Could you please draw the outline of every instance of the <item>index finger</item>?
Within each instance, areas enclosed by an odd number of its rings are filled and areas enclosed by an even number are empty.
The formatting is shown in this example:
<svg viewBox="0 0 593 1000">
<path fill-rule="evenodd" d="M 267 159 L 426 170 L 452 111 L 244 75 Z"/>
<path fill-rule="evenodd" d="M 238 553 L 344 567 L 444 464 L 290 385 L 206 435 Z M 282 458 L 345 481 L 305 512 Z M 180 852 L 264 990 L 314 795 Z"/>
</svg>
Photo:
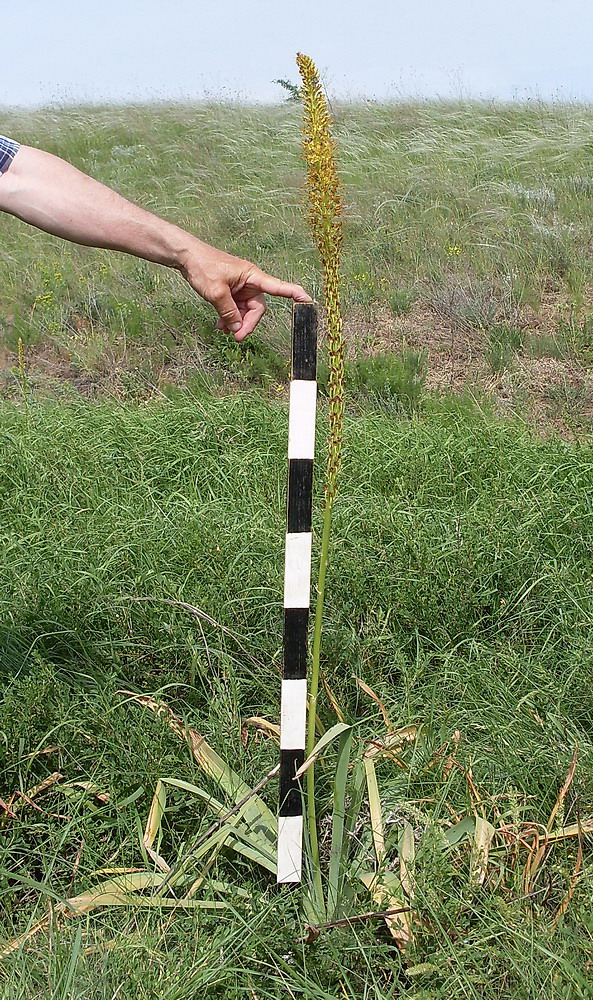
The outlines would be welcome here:
<svg viewBox="0 0 593 1000">
<path fill-rule="evenodd" d="M 249 284 L 255 285 L 263 292 L 275 296 L 290 298 L 297 302 L 311 302 L 313 301 L 301 285 L 285 282 L 259 270 L 250 275 L 249 280 Z"/>
</svg>

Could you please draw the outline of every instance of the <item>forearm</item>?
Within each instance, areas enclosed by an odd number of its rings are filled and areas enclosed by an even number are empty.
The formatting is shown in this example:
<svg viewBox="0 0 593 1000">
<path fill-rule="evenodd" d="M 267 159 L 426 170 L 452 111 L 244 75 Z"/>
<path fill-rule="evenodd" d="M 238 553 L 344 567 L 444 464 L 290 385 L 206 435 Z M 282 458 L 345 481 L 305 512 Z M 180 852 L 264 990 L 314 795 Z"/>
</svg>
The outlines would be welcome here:
<svg viewBox="0 0 593 1000">
<path fill-rule="evenodd" d="M 233 332 L 237 340 L 242 340 L 255 328 L 265 311 L 264 293 L 293 299 L 300 302 L 312 301 L 302 286 L 282 281 L 264 272 L 251 262 L 232 256 L 205 243 L 179 227 L 165 221 L 135 205 L 58 157 L 34 148 L 21 145 L 8 168 L 0 176 L 0 211 L 11 213 L 25 222 L 56 236 L 84 245 L 122 251 L 144 259 L 178 269 L 194 290 L 214 306 L 220 316 L 218 325 Z"/>
<path fill-rule="evenodd" d="M 123 251 L 154 262 L 180 269 L 184 266 L 191 244 L 200 244 L 199 240 L 175 226 L 142 209 L 65 161 L 42 150 L 21 146 L 9 170 L 0 177 L 0 210 L 13 214 L 22 220 L 53 235 L 84 245 Z"/>
</svg>

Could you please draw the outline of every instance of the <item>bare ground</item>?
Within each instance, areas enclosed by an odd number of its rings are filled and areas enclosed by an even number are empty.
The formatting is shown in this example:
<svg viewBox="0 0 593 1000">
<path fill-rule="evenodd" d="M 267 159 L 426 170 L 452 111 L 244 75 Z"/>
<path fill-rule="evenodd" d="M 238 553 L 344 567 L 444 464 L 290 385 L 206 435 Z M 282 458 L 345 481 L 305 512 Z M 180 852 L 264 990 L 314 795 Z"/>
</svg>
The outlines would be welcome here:
<svg viewBox="0 0 593 1000">
<path fill-rule="evenodd" d="M 523 306 L 512 319 L 524 334 L 523 348 L 513 352 L 510 362 L 502 371 L 494 371 L 488 359 L 487 333 L 442 314 L 425 301 L 417 301 L 406 315 L 393 316 L 386 306 L 350 311 L 344 325 L 347 354 L 352 358 L 412 350 L 423 352 L 426 362 L 425 390 L 432 394 L 464 393 L 477 398 L 488 397 L 502 414 L 521 414 L 543 433 L 556 432 L 568 438 L 593 429 L 593 366 L 589 359 L 577 356 L 552 356 L 557 352 L 546 353 L 546 344 L 553 342 L 560 320 L 567 315 L 568 305 L 555 290 L 546 293 L 537 311 Z M 126 352 L 103 357 L 94 371 L 82 371 L 67 351 L 52 343 L 35 347 L 25 353 L 26 378 L 31 390 L 61 395 L 74 392 L 90 398 L 104 395 L 119 398 L 129 395 L 145 398 L 161 395 L 164 385 L 184 384 L 189 374 L 208 366 L 203 351 L 181 348 L 178 356 L 140 366 Z M 0 345 L 0 393 L 6 397 L 17 397 L 20 391 L 17 355 Z M 581 311 L 583 315 L 593 315 L 593 289 L 585 297 Z M 222 391 L 234 390 L 236 383 L 231 376 L 223 382 Z"/>
<path fill-rule="evenodd" d="M 430 306 L 418 301 L 407 314 L 395 317 L 386 309 L 379 309 L 372 317 L 361 313 L 349 317 L 345 324 L 347 348 L 351 357 L 358 352 L 374 355 L 405 349 L 424 352 L 426 360 L 426 391 L 437 394 L 458 393 L 489 397 L 502 414 L 517 413 L 533 422 L 543 433 L 555 431 L 571 439 L 576 433 L 593 429 L 593 367 L 587 359 L 538 354 L 556 335 L 559 319 L 567 315 L 567 304 L 553 293 L 547 293 L 537 313 L 529 308 L 522 308 L 515 318 L 525 337 L 523 349 L 515 351 L 507 369 L 496 373 L 488 361 L 486 336 L 483 330 L 464 327 L 441 316 Z"/>
</svg>

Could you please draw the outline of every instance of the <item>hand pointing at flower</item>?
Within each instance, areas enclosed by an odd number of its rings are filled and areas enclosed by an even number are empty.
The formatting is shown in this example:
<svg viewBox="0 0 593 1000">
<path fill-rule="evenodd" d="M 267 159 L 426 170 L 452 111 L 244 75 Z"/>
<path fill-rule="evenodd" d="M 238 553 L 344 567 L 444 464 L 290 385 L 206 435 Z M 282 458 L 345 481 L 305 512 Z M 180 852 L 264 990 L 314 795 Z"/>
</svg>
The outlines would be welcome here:
<svg viewBox="0 0 593 1000">
<path fill-rule="evenodd" d="M 250 262 L 234 257 L 192 238 L 180 270 L 194 290 L 213 305 L 219 314 L 218 328 L 227 330 L 233 333 L 237 341 L 241 341 L 251 333 L 263 315 L 266 307 L 264 293 L 292 299 L 297 302 L 310 302 L 311 299 L 300 285 L 284 282 L 266 273 Z"/>
</svg>

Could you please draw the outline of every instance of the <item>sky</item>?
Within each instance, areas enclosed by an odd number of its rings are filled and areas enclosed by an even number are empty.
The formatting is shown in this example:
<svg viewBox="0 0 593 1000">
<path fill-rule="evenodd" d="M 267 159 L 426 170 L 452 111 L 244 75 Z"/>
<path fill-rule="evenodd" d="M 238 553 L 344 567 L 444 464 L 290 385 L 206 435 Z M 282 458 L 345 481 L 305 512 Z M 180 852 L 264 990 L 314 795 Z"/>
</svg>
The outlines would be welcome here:
<svg viewBox="0 0 593 1000">
<path fill-rule="evenodd" d="M 280 77 L 298 83 L 294 54 L 301 50 L 315 59 L 331 97 L 379 100 L 414 98 L 559 99 L 593 102 L 593 1 L 587 0 L 369 0 L 59 0 L 0 0 L 0 37 L 3 71 L 0 75 L 0 106 L 33 106 L 60 103 L 214 99 L 219 98 L 261 102 L 279 101 L 286 95 L 274 81 Z"/>
</svg>

